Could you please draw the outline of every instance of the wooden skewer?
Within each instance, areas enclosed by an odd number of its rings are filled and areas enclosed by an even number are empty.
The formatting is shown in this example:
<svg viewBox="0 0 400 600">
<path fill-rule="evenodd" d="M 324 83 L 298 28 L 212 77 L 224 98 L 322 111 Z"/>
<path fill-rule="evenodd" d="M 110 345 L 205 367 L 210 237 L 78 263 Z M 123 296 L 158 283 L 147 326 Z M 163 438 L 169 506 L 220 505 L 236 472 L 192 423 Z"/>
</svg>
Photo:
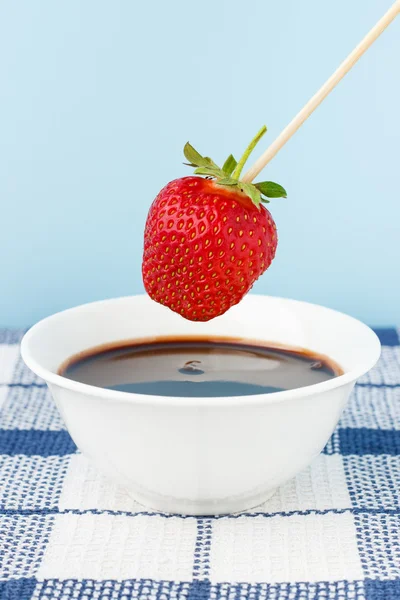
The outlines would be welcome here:
<svg viewBox="0 0 400 600">
<path fill-rule="evenodd" d="M 242 179 L 243 182 L 251 182 L 270 161 L 328 95 L 359 59 L 394 19 L 400 12 L 400 0 L 396 0 L 392 6 L 362 40 L 318 91 L 286 127 L 269 147 L 246 173 Z"/>
</svg>

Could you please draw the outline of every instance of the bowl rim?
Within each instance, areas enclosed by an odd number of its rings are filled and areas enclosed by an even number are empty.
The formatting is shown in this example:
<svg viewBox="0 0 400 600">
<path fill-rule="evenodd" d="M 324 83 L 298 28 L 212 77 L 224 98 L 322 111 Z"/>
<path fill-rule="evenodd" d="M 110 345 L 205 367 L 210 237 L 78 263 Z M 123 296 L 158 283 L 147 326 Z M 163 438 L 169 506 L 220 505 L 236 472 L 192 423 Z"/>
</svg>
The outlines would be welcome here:
<svg viewBox="0 0 400 600">
<path fill-rule="evenodd" d="M 332 379 L 299 388 L 263 394 L 232 396 L 202 397 L 176 397 L 140 394 L 107 389 L 74 381 L 47 369 L 38 363 L 29 350 L 29 342 L 40 330 L 44 324 L 62 314 L 89 306 L 97 306 L 104 303 L 111 303 L 136 298 L 144 298 L 147 294 L 138 294 L 105 299 L 78 305 L 55 313 L 40 320 L 27 331 L 21 341 L 21 355 L 25 363 L 33 372 L 47 383 L 81 394 L 114 401 L 139 404 L 188 407 L 210 406 L 257 405 L 273 404 L 323 393 L 353 383 L 361 376 L 368 372 L 378 362 L 381 352 L 381 344 L 379 338 L 371 328 L 361 321 L 343 312 L 314 303 L 277 296 L 261 294 L 250 294 L 250 297 L 262 299 L 269 298 L 291 304 L 300 304 L 319 309 L 322 308 L 326 311 L 354 322 L 366 329 L 371 339 L 370 357 L 361 368 L 350 370 Z"/>
</svg>

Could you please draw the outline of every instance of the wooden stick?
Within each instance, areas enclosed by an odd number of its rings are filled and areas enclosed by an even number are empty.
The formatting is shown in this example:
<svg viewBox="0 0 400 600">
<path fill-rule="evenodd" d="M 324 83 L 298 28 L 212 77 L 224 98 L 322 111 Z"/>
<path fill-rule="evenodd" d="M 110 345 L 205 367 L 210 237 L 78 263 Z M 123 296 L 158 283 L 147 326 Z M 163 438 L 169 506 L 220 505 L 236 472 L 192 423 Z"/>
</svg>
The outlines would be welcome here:
<svg viewBox="0 0 400 600">
<path fill-rule="evenodd" d="M 243 182 L 251 182 L 278 152 L 300 127 L 311 114 L 315 110 L 372 44 L 400 12 L 400 0 L 396 0 L 392 6 L 341 64 L 338 68 L 319 90 L 307 103 L 290 123 L 286 127 L 264 153 L 246 173 L 242 179 Z"/>
</svg>

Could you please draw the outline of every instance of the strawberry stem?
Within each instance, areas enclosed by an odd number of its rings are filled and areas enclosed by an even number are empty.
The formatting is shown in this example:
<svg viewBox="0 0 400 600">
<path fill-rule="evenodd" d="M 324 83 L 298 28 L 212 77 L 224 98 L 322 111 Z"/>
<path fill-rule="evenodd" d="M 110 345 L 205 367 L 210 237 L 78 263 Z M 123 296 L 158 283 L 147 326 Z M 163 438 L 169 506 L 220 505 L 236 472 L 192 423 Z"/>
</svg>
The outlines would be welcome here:
<svg viewBox="0 0 400 600">
<path fill-rule="evenodd" d="M 239 179 L 244 166 L 250 155 L 255 147 L 267 130 L 265 124 L 259 131 L 253 139 L 248 146 L 237 164 L 236 168 L 232 174 L 232 178 Z"/>
</svg>

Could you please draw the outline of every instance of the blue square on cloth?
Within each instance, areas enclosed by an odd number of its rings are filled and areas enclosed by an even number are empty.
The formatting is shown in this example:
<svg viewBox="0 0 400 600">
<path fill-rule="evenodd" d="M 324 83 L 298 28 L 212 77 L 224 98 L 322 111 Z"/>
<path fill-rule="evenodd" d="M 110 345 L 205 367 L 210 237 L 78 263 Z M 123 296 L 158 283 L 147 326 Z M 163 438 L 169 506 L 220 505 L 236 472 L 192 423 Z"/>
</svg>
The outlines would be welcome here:
<svg viewBox="0 0 400 600">
<path fill-rule="evenodd" d="M 372 368 L 369 372 L 359 378 L 357 385 L 360 386 L 364 386 L 369 388 L 374 387 L 388 387 L 399 388 L 400 384 L 399 378 L 400 364 L 400 348 L 399 344 L 394 346 L 382 346 L 380 358 L 376 366 Z"/>
<path fill-rule="evenodd" d="M 76 446 L 67 431 L 63 430 L 62 431 L 26 430 L 13 429 L 9 430 L 0 430 L 0 454 L 9 455 L 18 455 L 23 454 L 27 456 L 33 456 L 38 455 L 43 457 L 68 455 L 76 452 Z"/>
<path fill-rule="evenodd" d="M 400 578 L 395 580 L 375 580 L 365 579 L 365 600 L 400 600 Z"/>
<path fill-rule="evenodd" d="M 0 515 L 0 580 L 27 578 L 33 577 L 37 572 L 41 564 L 49 537 L 52 530 L 54 517 L 50 515 L 36 514 L 26 514 L 7 511 Z"/>
<path fill-rule="evenodd" d="M 389 346 L 400 346 L 400 340 L 397 329 L 392 328 L 376 328 L 375 331 L 382 345 Z"/>
<path fill-rule="evenodd" d="M 188 600 L 191 584 L 187 582 L 177 583 L 170 581 L 161 581 L 157 582 L 147 579 L 136 579 L 118 581 L 114 580 L 108 580 L 98 581 L 91 579 L 80 580 L 72 579 L 61 580 L 55 579 L 47 579 L 37 582 L 34 592 L 34 600 L 102 600 L 165 600 L 170 598 L 176 600 Z"/>
<path fill-rule="evenodd" d="M 0 328 L 0 345 L 15 345 L 19 344 L 24 334 L 28 330 L 24 329 L 16 329 Z"/>
<path fill-rule="evenodd" d="M 399 409 L 400 395 L 400 386 L 396 387 L 386 386 L 366 386 L 356 385 L 339 422 L 339 429 L 344 429 L 349 428 L 367 430 L 371 429 L 384 430 L 400 430 L 400 413 Z M 400 368 L 399 370 L 399 380 L 400 378 Z"/>
<path fill-rule="evenodd" d="M 343 429 L 339 428 L 338 433 L 341 454 L 345 456 L 350 455 L 385 455 L 396 456 L 400 455 L 400 430 L 370 429 L 364 428 L 354 429 L 347 428 Z"/>
<path fill-rule="evenodd" d="M 9 579 L 5 581 L 0 581 L 0 600 L 31 600 L 33 594 L 35 589 L 36 584 L 36 580 L 33 578 L 22 578 L 18 579 Z"/>
<path fill-rule="evenodd" d="M 391 514 L 367 512 L 354 515 L 357 532 L 357 540 L 360 558 L 364 574 L 366 578 L 387 580 L 394 580 L 400 578 L 400 515 L 398 510 Z"/>
<path fill-rule="evenodd" d="M 41 511 L 47 511 L 57 508 L 69 462 L 69 456 L 27 456 L 23 454 L 9 455 L 1 454 L 0 459 L 0 472 L 2 476 L 2 484 L 0 484 L 0 510 L 7 511 L 26 511 L 30 510 Z"/>
<path fill-rule="evenodd" d="M 380 455 L 364 455 L 360 456 L 354 455 L 347 456 L 343 458 L 344 467 L 349 494 L 354 508 L 365 511 L 369 510 L 374 511 L 379 510 L 384 511 L 389 510 L 400 511 L 400 480 L 399 457 L 385 454 Z"/>
</svg>

